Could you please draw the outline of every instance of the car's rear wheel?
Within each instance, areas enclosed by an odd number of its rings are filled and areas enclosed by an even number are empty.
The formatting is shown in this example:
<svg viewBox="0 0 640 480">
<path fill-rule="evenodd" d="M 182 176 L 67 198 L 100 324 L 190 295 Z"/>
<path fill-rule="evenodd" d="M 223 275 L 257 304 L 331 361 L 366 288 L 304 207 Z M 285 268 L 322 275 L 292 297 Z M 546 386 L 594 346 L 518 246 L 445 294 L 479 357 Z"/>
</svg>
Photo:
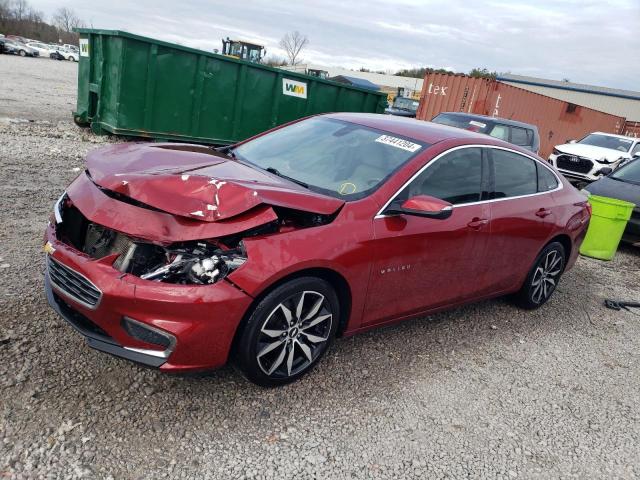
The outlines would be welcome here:
<svg viewBox="0 0 640 480">
<path fill-rule="evenodd" d="M 336 293 L 329 283 L 321 279 L 313 277 L 301 277 L 289 281 L 277 287 L 264 297 L 254 308 L 239 334 L 235 348 L 235 364 L 248 379 L 258 385 L 270 387 L 282 385 L 295 381 L 314 367 L 326 351 L 335 335 L 339 321 L 339 303 Z"/>
<path fill-rule="evenodd" d="M 566 257 L 565 249 L 561 243 L 557 242 L 552 242 L 545 247 L 536 259 L 522 287 L 515 297 L 517 304 L 521 307 L 527 309 L 536 309 L 548 301 L 555 290 L 565 267 Z"/>
</svg>

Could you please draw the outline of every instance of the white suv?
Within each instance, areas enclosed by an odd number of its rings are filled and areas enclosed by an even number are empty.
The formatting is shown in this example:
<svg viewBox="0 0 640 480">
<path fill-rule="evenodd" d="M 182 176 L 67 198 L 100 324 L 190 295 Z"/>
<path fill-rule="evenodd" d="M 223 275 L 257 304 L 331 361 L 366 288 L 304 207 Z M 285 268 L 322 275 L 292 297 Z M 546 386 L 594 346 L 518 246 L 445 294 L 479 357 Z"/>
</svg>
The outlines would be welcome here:
<svg viewBox="0 0 640 480">
<path fill-rule="evenodd" d="M 640 156 L 640 138 L 635 138 L 600 132 L 594 132 L 578 141 L 572 141 L 566 144 L 556 146 L 548 159 L 566 178 L 591 182 L 597 180 L 602 175 L 601 168 L 607 168 L 614 169 L 635 156 Z"/>
</svg>

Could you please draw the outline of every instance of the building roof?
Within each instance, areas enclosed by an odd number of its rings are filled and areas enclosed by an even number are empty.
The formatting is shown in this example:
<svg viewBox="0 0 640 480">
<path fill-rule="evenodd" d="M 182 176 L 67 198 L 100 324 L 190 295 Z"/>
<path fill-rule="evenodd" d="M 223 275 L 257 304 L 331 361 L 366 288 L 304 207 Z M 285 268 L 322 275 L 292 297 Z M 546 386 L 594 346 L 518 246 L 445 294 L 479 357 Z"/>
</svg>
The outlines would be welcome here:
<svg viewBox="0 0 640 480">
<path fill-rule="evenodd" d="M 395 89 L 399 87 L 410 90 L 420 92 L 423 84 L 423 78 L 406 77 L 388 74 L 355 71 L 340 67 L 334 67 L 315 64 L 300 64 L 302 65 L 280 67 L 286 70 L 303 72 L 309 69 L 314 69 L 327 71 L 330 77 L 341 76 L 345 76 L 363 79 L 367 80 L 372 83 L 382 87 L 386 87 Z"/>
<path fill-rule="evenodd" d="M 510 74 L 502 74 L 496 77 L 498 81 L 502 81 L 521 84 L 555 88 L 565 90 L 602 95 L 631 99 L 636 100 L 640 100 L 640 92 L 627 90 L 576 83 L 525 76 Z"/>
<path fill-rule="evenodd" d="M 339 75 L 334 77 L 330 77 L 329 80 L 337 81 L 337 82 L 350 84 L 350 85 L 362 88 L 374 90 L 378 91 L 380 88 L 379 86 L 365 79 L 342 75 Z"/>
</svg>

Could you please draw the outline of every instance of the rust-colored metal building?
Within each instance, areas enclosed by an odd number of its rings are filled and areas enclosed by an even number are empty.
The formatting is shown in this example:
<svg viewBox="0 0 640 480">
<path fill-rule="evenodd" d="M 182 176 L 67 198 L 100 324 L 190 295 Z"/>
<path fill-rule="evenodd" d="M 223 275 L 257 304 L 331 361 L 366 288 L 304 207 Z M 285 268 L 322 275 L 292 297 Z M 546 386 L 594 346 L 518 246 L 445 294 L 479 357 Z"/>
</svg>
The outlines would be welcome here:
<svg viewBox="0 0 640 480">
<path fill-rule="evenodd" d="M 546 158 L 551 152 L 554 146 L 572 139 L 578 139 L 593 131 L 600 131 L 612 133 L 622 133 L 625 128 L 625 118 L 609 114 L 535 93 L 490 79 L 473 78 L 465 75 L 443 74 L 432 73 L 425 76 L 416 119 L 430 120 L 441 112 L 464 112 L 505 118 L 533 124 L 538 127 L 541 142 L 540 155 Z"/>
</svg>

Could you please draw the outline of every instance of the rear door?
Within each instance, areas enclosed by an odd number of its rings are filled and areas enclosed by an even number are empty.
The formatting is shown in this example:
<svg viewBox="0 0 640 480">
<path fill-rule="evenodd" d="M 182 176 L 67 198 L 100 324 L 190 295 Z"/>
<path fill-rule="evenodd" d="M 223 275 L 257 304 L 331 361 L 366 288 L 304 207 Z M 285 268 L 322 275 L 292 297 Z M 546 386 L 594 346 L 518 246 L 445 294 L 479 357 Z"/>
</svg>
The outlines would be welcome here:
<svg viewBox="0 0 640 480">
<path fill-rule="evenodd" d="M 555 204 L 551 192 L 559 188 L 561 184 L 553 172 L 544 165 L 525 155 L 502 147 L 486 147 L 489 160 L 491 175 L 490 185 L 491 223 L 491 236 L 488 248 L 488 254 L 491 259 L 492 267 L 491 281 L 494 291 L 510 290 L 525 277 L 535 258 L 553 231 L 554 226 Z"/>
</svg>

